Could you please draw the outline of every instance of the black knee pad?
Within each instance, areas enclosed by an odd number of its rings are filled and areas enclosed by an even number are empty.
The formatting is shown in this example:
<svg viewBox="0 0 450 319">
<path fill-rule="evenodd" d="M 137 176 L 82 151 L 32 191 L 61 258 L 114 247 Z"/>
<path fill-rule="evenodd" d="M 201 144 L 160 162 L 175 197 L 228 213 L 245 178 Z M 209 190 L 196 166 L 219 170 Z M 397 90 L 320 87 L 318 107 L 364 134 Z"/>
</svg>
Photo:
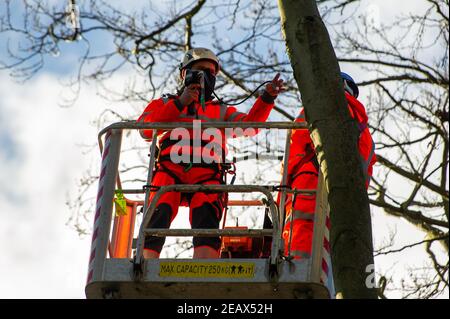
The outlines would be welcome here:
<svg viewBox="0 0 450 319">
<path fill-rule="evenodd" d="M 147 226 L 147 228 L 169 228 L 172 214 L 172 210 L 170 204 L 162 203 L 156 208 L 152 217 L 150 221 Z M 144 244 L 144 248 L 153 250 L 159 252 L 161 252 L 163 246 L 165 242 L 165 237 L 149 236 L 145 238 Z"/>
<path fill-rule="evenodd" d="M 192 210 L 192 216 L 191 220 L 192 224 L 191 225 L 193 229 L 218 229 L 219 227 L 220 220 L 217 213 L 217 207 L 209 203 L 205 203 L 199 207 Z M 193 246 L 196 247 L 203 246 L 207 246 L 217 250 L 220 248 L 221 242 L 219 237 L 193 237 Z"/>
</svg>

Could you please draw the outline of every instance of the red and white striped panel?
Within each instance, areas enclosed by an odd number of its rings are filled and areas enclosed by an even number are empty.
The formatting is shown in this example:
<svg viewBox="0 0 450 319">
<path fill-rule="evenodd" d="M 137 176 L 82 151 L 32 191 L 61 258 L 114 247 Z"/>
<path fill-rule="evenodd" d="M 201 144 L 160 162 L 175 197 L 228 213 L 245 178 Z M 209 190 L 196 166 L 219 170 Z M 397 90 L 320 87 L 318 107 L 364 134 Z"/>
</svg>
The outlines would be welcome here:
<svg viewBox="0 0 450 319">
<path fill-rule="evenodd" d="M 324 233 L 323 253 L 322 258 L 322 269 L 320 279 L 322 283 L 326 285 L 330 289 L 330 293 L 333 294 L 334 286 L 332 276 L 330 245 L 330 219 L 329 212 L 328 210 L 326 217 Z"/>
<path fill-rule="evenodd" d="M 96 202 L 96 211 L 94 219 L 94 223 L 92 239 L 91 244 L 91 252 L 89 262 L 88 274 L 87 279 L 87 283 L 90 283 L 92 279 L 94 269 L 93 269 L 96 252 L 96 242 L 98 237 L 99 219 L 102 209 L 103 196 L 105 175 L 106 171 L 109 161 L 109 157 L 108 157 L 111 144 L 110 138 L 111 136 L 111 131 L 107 131 L 105 138 L 105 147 L 103 151 L 101 173 L 100 171 L 98 191 Z"/>
</svg>

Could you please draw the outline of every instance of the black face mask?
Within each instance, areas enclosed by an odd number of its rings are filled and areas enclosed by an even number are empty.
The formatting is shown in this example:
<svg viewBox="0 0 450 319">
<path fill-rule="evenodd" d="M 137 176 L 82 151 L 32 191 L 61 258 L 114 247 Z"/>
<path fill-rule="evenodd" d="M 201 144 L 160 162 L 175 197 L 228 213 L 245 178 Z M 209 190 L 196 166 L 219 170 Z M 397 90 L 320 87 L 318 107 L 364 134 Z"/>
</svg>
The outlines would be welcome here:
<svg viewBox="0 0 450 319">
<path fill-rule="evenodd" d="M 209 101 L 212 100 L 212 96 L 215 86 L 216 77 L 212 74 L 210 70 L 203 70 L 201 71 L 188 69 L 184 80 L 184 87 L 188 86 L 191 84 L 200 84 L 201 77 L 203 72 L 204 77 L 205 91 L 205 101 Z"/>
</svg>

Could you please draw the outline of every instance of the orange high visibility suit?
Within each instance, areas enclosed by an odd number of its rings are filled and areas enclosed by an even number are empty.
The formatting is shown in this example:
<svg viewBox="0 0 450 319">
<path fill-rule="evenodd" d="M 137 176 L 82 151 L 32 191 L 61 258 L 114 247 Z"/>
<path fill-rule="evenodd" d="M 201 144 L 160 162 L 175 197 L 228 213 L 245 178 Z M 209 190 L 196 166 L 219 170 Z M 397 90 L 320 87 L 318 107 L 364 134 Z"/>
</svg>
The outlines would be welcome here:
<svg viewBox="0 0 450 319">
<path fill-rule="evenodd" d="M 223 129 L 202 129 L 201 131 L 210 133 L 195 137 L 195 130 L 189 129 L 176 129 L 172 130 L 158 131 L 159 158 L 157 162 L 157 167 L 152 182 L 152 186 L 161 186 L 175 184 L 223 184 L 223 171 L 221 167 L 227 151 L 226 146 L 226 138 L 230 137 L 255 135 L 256 131 L 254 133 L 225 135 Z M 274 99 L 266 92 L 258 98 L 248 114 L 237 111 L 235 107 L 221 104 L 215 101 L 207 101 L 204 108 L 197 102 L 185 107 L 179 101 L 177 96 L 167 96 L 151 101 L 139 118 L 137 122 L 184 122 L 191 123 L 196 120 L 203 122 L 220 121 L 241 122 L 265 122 L 274 106 Z M 190 208 L 189 220 L 193 229 L 218 228 L 224 207 L 224 195 L 215 193 L 192 193 L 182 194 L 173 192 L 163 194 L 158 203 L 157 207 L 147 227 L 154 228 L 168 228 L 175 217 L 181 204 L 187 204 Z M 194 237 L 193 241 L 194 249 L 204 246 L 210 247 L 216 251 L 220 250 L 220 237 Z M 146 238 L 144 248 L 160 253 L 166 238 L 150 236 Z M 189 154 L 189 161 L 176 163 L 173 160 L 175 155 L 180 155 L 180 150 L 184 155 Z M 142 137 L 149 140 L 152 136 L 152 130 L 141 130 Z M 151 202 L 154 193 L 149 197 Z"/>
<path fill-rule="evenodd" d="M 285 226 L 283 232 L 283 237 L 285 241 L 285 249 L 286 255 L 288 250 L 288 242 L 290 235 L 291 222 L 293 219 L 291 246 L 291 255 L 297 259 L 310 257 L 312 243 L 314 215 L 316 203 L 316 195 L 308 195 L 298 194 L 292 206 L 292 195 L 288 196 L 286 203 L 286 213 Z M 314 147 L 308 131 L 309 130 L 295 130 L 292 135 L 288 165 L 288 184 L 293 189 L 316 189 L 318 182 L 318 174 L 319 166 L 314 151 Z M 375 146 L 367 125 L 368 118 L 364 106 L 353 96 L 345 92 L 348 103 L 349 110 L 351 115 L 357 122 L 360 132 L 359 142 L 358 146 L 361 157 L 361 161 L 366 177 L 366 188 L 368 186 L 372 172 L 373 166 L 376 161 Z M 305 122 L 304 111 L 303 108 L 295 122 Z M 328 240 L 325 237 L 324 244 L 324 249 L 329 253 L 330 249 Z M 326 226 L 328 230 L 330 226 L 329 219 L 326 219 Z M 327 268 L 327 264 L 322 266 Z"/>
</svg>

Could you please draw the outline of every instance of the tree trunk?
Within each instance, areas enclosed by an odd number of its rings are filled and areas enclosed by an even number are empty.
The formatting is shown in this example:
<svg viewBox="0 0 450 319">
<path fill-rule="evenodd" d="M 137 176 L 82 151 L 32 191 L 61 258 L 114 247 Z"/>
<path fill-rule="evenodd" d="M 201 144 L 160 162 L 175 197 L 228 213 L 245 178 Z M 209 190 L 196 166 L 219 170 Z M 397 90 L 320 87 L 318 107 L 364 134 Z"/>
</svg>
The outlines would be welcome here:
<svg viewBox="0 0 450 319">
<path fill-rule="evenodd" d="M 338 63 L 327 30 L 322 21 L 315 0 L 278 0 L 284 38 L 286 42 L 287 51 L 301 95 L 306 117 L 326 184 L 330 208 L 331 228 L 330 239 L 334 281 L 338 298 L 377 298 L 377 291 L 369 279 L 373 276 L 374 263 L 370 209 L 360 157 L 357 147 L 359 132 L 356 124 L 349 114 L 345 97 Z"/>
</svg>

